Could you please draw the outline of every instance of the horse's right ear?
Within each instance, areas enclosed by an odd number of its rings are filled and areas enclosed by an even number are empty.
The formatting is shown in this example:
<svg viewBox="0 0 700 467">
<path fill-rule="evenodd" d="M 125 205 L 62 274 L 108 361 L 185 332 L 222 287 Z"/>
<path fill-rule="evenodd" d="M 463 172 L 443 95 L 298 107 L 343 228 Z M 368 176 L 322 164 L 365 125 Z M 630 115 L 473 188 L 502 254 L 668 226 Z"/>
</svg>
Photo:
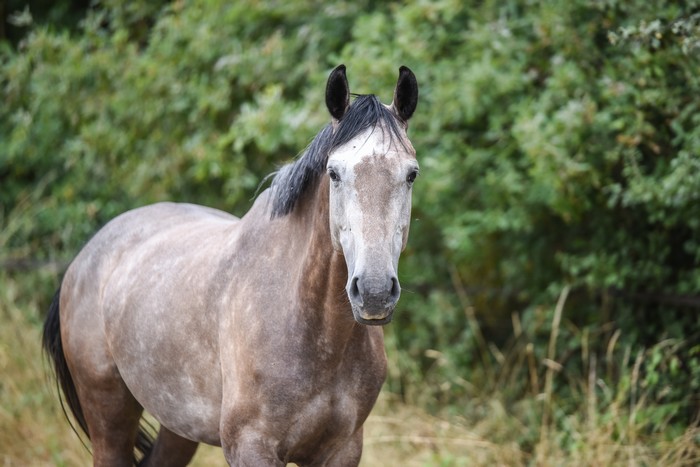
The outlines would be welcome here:
<svg viewBox="0 0 700 467">
<path fill-rule="evenodd" d="M 342 119 L 349 105 L 350 94 L 349 91 L 349 86 L 346 75 L 346 69 L 345 65 L 341 64 L 332 71 L 329 77 L 326 88 L 326 105 L 332 117 L 338 121 Z"/>
</svg>

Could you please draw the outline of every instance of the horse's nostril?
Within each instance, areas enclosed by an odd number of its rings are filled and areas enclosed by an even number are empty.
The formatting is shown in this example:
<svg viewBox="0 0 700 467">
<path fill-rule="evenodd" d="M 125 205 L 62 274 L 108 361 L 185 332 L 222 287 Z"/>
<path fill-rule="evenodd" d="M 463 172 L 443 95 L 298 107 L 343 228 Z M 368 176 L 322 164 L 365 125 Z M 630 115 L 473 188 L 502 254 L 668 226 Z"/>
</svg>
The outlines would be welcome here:
<svg viewBox="0 0 700 467">
<path fill-rule="evenodd" d="M 400 295 L 401 290 L 398 279 L 396 277 L 392 277 L 391 280 L 392 284 L 390 292 L 390 296 L 395 300 L 398 300 Z"/>
<path fill-rule="evenodd" d="M 362 304 L 362 293 L 360 289 L 360 285 L 359 278 L 356 276 L 352 278 L 348 293 L 351 299 L 356 302 Z"/>
</svg>

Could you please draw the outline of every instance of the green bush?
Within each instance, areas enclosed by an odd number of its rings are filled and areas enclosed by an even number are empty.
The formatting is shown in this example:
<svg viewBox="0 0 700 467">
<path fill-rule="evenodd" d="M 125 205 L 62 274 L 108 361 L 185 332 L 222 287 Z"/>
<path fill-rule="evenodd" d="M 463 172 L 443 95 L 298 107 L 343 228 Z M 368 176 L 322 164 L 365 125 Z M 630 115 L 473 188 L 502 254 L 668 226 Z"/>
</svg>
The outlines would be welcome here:
<svg viewBox="0 0 700 467">
<path fill-rule="evenodd" d="M 555 352 L 571 374 L 585 375 L 592 355 L 620 360 L 626 353 L 649 352 L 667 338 L 676 343 L 673 355 L 646 359 L 640 368 L 647 393 L 658 395 L 658 415 L 665 420 L 665 403 L 679 420 L 697 413 L 700 379 L 700 115 L 700 3 L 599 0 L 552 1 L 535 4 L 521 0 L 470 2 L 270 2 L 105 2 L 86 12 L 79 31 L 35 26 L 15 50 L 5 46 L 0 57 L 0 226 L 1 261 L 16 258 L 69 260 L 95 229 L 124 210 L 163 199 L 196 202 L 243 214 L 263 177 L 301 150 L 328 119 L 323 103 L 323 87 L 330 67 L 346 62 L 352 92 L 377 92 L 388 102 L 399 64 L 409 65 L 419 78 L 421 98 L 410 131 L 423 171 L 415 190 L 413 226 L 400 274 L 405 291 L 395 324 L 387 329 L 392 362 L 389 389 L 430 405 L 455 407 L 481 390 L 506 392 L 515 405 L 533 386 L 532 369 L 524 363 L 531 354 L 540 380 L 544 378 L 554 305 L 562 290 L 570 288 Z M 554 388 L 562 400 L 577 394 L 557 378 Z M 605 381 L 620 381 L 611 362 Z"/>
</svg>

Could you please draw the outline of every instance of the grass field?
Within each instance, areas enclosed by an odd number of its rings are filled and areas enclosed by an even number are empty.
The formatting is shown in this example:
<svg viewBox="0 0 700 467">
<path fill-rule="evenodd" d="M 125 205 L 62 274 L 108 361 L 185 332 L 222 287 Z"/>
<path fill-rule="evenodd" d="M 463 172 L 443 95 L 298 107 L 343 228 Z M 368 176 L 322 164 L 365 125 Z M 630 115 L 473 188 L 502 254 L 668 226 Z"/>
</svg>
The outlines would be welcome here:
<svg viewBox="0 0 700 467">
<path fill-rule="evenodd" d="M 365 445 L 362 466 L 476 466 L 563 465 L 690 466 L 700 464 L 700 428 L 690 425 L 684 432 L 670 436 L 662 430 L 652 431 L 640 415 L 645 403 L 644 393 L 640 392 L 636 406 L 630 407 L 625 398 L 612 398 L 621 401 L 603 406 L 589 396 L 580 401 L 580 412 L 567 415 L 562 423 L 533 426 L 522 413 L 555 412 L 552 400 L 546 393 L 521 401 L 519 410 L 508 409 L 498 392 L 475 398 L 467 407 L 454 409 L 448 419 L 432 416 L 419 408 L 401 403 L 391 394 L 383 393 L 365 427 Z M 81 466 L 90 464 L 90 455 L 63 417 L 56 394 L 54 383 L 46 375 L 47 364 L 41 354 L 40 339 L 43 311 L 38 311 L 47 297 L 30 297 L 21 292 L 27 290 L 26 278 L 13 278 L 0 274 L 0 465 L 7 466 Z M 193 464 L 199 466 L 226 466 L 220 449 L 201 445 Z M 29 280 L 43 281 L 40 276 Z M 590 383 L 581 380 L 583 387 Z"/>
</svg>

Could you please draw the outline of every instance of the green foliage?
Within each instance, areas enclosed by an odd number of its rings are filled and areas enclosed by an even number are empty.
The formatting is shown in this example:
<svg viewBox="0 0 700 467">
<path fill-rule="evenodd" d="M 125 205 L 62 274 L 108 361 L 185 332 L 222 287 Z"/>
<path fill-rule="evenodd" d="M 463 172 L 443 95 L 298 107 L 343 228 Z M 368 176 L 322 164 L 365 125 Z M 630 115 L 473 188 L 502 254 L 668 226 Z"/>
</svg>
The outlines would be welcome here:
<svg viewBox="0 0 700 467">
<path fill-rule="evenodd" d="M 592 355 L 615 362 L 641 354 L 637 382 L 656 403 L 645 415 L 654 431 L 676 421 L 688 422 L 697 411 L 700 386 L 700 267 L 700 2 L 595 0 L 528 2 L 520 0 L 465 2 L 446 0 L 413 2 L 129 2 L 109 0 L 86 12 L 80 30 L 69 33 L 57 27 L 34 26 L 16 51 L 3 47 L 0 57 L 0 261 L 17 258 L 69 260 L 95 229 L 126 209 L 164 199 L 203 203 L 242 215 L 264 176 L 299 152 L 328 119 L 323 103 L 323 85 L 331 67 L 346 62 L 353 93 L 377 92 L 388 102 L 399 64 L 409 65 L 419 78 L 421 98 L 410 132 L 422 169 L 415 191 L 413 226 L 400 273 L 405 292 L 394 325 L 387 328 L 391 362 L 389 389 L 429 405 L 459 408 L 462 401 L 488 391 L 504 392 L 514 407 L 544 379 L 555 299 L 564 287 L 571 287 L 556 345 L 556 360 L 569 374 L 587 378 Z M 557 373 L 553 387 L 560 400 L 582 396 Z M 623 364 L 611 365 L 603 383 L 624 384 Z M 576 406 L 562 403 L 554 421 L 564 423 Z M 607 394 L 604 385 L 594 387 L 600 402 Z M 672 342 L 673 352 L 657 343 Z"/>
<path fill-rule="evenodd" d="M 283 6 L 210 4 L 185 6 L 178 4 L 162 8 L 145 47 L 130 39 L 133 15 L 152 13 L 150 5 L 145 13 L 132 3 L 107 2 L 112 8 L 88 13 L 82 35 L 76 39 L 41 28 L 30 33 L 20 53 L 5 55 L 2 60 L 3 107 L 0 111 L 0 175 L 4 181 L 0 199 L 6 221 L 20 217 L 21 199 L 34 198 L 22 215 L 39 221 L 24 225 L 6 240 L 9 253 L 70 257 L 95 228 L 126 209 L 163 199 L 193 200 L 242 212 L 263 175 L 302 149 L 323 120 L 320 86 L 303 86 L 314 75 L 320 79 L 325 70 L 317 57 L 331 54 L 320 27 L 306 29 L 318 22 L 336 24 L 342 32 L 345 12 L 337 12 L 335 17 L 310 18 L 312 5 L 288 13 Z M 301 15 L 294 25 L 284 21 L 284 17 Z M 313 99 L 301 95 L 307 87 L 313 90 Z M 298 64 L 300 55 L 308 59 Z"/>
</svg>

